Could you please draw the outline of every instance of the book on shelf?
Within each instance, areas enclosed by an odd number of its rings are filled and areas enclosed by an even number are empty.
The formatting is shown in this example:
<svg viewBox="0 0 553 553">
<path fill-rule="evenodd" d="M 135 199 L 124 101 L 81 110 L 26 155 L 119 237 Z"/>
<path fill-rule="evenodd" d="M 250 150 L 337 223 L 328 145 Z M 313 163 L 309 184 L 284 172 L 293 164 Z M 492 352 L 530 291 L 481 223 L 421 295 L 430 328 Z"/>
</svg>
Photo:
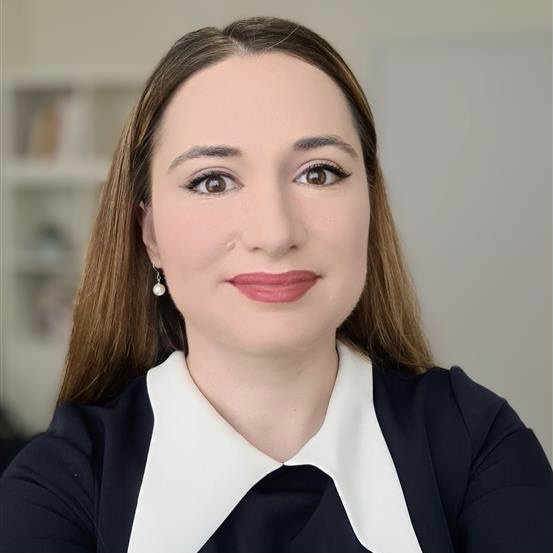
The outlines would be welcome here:
<svg viewBox="0 0 553 553">
<path fill-rule="evenodd" d="M 36 109 L 30 123 L 28 141 L 26 152 L 30 157 L 45 158 L 52 158 L 55 154 L 59 132 L 60 120 L 59 113 L 55 102 L 48 102 Z"/>
<path fill-rule="evenodd" d="M 26 150 L 26 155 L 32 158 L 48 159 L 52 160 L 59 159 L 73 159 L 83 154 L 86 119 L 86 111 L 83 98 L 75 93 L 63 93 L 39 105 L 32 116 Z"/>
</svg>

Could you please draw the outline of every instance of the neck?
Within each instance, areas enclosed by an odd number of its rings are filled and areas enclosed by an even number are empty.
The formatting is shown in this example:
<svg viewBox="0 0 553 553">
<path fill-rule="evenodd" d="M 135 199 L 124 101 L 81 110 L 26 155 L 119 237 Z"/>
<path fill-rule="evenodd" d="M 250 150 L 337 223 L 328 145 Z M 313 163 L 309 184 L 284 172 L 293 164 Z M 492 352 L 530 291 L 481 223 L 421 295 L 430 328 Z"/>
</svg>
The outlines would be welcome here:
<svg viewBox="0 0 553 553">
<path fill-rule="evenodd" d="M 228 423 L 255 447 L 279 462 L 284 462 L 293 456 L 322 426 L 337 375 L 338 359 L 335 343 L 335 335 L 327 336 L 307 346 L 289 347 L 282 351 L 256 352 L 232 349 L 208 340 L 202 335 L 195 333 L 187 324 L 187 337 L 189 350 L 186 360 L 189 372 L 196 385 L 211 404 Z"/>
</svg>

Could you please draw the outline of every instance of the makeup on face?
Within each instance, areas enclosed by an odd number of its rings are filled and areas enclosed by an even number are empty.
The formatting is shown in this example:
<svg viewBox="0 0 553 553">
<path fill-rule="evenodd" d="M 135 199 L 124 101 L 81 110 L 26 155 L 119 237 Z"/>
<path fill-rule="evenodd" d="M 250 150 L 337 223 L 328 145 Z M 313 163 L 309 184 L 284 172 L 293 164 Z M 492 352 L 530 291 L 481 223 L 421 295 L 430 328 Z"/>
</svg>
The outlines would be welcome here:
<svg viewBox="0 0 553 553">
<path fill-rule="evenodd" d="M 152 161 L 152 237 L 155 237 L 171 297 L 191 329 L 252 351 L 276 344 L 307 342 L 338 327 L 354 308 L 365 283 L 367 242 L 370 214 L 369 197 L 361 146 L 346 100 L 337 85 L 319 69 L 286 55 L 268 55 L 262 58 L 229 58 L 191 77 L 174 95 L 163 116 L 160 137 Z"/>
</svg>

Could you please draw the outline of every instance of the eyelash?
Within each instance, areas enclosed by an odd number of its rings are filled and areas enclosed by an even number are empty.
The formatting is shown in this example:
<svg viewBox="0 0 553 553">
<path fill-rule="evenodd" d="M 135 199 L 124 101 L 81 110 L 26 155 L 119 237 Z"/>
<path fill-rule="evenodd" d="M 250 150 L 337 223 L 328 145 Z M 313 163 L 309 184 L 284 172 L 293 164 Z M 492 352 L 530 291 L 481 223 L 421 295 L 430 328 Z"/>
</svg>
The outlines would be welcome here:
<svg viewBox="0 0 553 553">
<path fill-rule="evenodd" d="M 189 192 L 206 196 L 220 196 L 231 192 L 231 190 L 213 193 L 205 192 L 197 192 L 194 188 L 209 177 L 216 176 L 220 176 L 232 178 L 229 174 L 216 170 L 210 170 L 200 174 L 185 185 L 180 185 Z M 328 170 L 338 177 L 340 179 L 333 184 L 313 185 L 310 186 L 321 187 L 332 186 L 340 183 L 345 178 L 351 175 L 351 173 L 346 172 L 336 165 L 321 162 L 312 165 L 306 168 L 300 175 L 300 176 L 313 170 L 320 168 Z"/>
</svg>

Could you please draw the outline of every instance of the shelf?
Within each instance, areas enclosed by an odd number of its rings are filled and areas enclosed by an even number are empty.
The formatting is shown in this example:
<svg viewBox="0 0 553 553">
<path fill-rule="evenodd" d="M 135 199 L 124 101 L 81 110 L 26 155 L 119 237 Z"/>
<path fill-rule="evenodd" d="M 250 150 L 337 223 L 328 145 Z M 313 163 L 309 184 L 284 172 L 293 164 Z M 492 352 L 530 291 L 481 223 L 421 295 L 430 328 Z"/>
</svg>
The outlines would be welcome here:
<svg viewBox="0 0 553 553">
<path fill-rule="evenodd" d="M 75 260 L 74 255 L 69 254 L 53 255 L 46 255 L 39 252 L 27 251 L 12 252 L 12 260 L 13 262 L 9 268 L 12 272 L 38 275 L 45 274 L 51 275 L 66 274 L 77 274 L 79 270 L 75 268 Z"/>
<path fill-rule="evenodd" d="M 109 167 L 109 160 L 97 159 L 66 161 L 53 161 L 31 160 L 17 158 L 12 162 L 7 162 L 4 171 L 8 186 L 19 186 L 33 187 L 37 185 L 58 187 L 60 182 L 68 182 L 83 185 L 96 186 L 107 178 Z"/>
<path fill-rule="evenodd" d="M 1 207 L 3 261 L 0 265 L 2 287 L 2 361 L 0 381 L 3 385 L 2 398 L 21 409 L 21 419 L 38 429 L 49 419 L 65 354 L 68 348 L 73 307 L 88 248 L 102 188 L 107 179 L 115 149 L 129 113 L 139 97 L 149 71 L 142 68 L 90 67 L 39 67 L 16 72 L 8 71 L 2 75 L 2 110 L 4 117 L 2 128 L 2 163 L 0 167 L 3 191 Z M 33 405 L 27 405 L 32 396 Z"/>
</svg>

